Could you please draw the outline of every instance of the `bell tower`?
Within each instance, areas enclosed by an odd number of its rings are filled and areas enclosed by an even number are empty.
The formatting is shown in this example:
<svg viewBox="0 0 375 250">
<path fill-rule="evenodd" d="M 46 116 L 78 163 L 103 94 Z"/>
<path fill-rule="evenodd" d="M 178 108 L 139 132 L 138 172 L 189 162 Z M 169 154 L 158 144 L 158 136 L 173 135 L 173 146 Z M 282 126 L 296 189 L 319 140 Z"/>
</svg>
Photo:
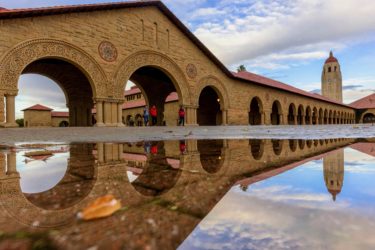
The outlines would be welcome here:
<svg viewBox="0 0 375 250">
<path fill-rule="evenodd" d="M 323 69 L 322 76 L 322 85 L 321 87 L 322 91 L 322 95 L 326 97 L 337 101 L 342 103 L 343 101 L 342 86 L 342 77 L 340 67 L 340 65 L 338 61 L 333 55 L 332 50 L 329 57 L 325 62 Z"/>
</svg>

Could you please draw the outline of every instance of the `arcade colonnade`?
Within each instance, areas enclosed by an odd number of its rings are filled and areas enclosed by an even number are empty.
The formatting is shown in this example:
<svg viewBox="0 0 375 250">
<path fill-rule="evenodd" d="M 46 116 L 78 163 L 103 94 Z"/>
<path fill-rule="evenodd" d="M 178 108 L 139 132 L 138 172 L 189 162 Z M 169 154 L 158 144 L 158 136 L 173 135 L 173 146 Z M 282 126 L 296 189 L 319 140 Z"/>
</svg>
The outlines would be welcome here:
<svg viewBox="0 0 375 250">
<path fill-rule="evenodd" d="M 126 82 L 133 77 L 138 81 L 147 80 L 147 75 L 136 75 L 139 70 L 148 68 L 142 72 L 160 71 L 160 82 L 170 81 L 166 92 L 162 89 L 163 85 L 158 89 L 154 89 L 148 93 L 147 100 L 154 100 L 160 107 L 168 94 L 175 91 L 179 97 L 179 103 L 186 109 L 186 125 L 286 125 L 349 124 L 355 122 L 355 111 L 351 107 L 331 103 L 273 89 L 276 94 L 273 99 L 268 95 L 269 89 L 265 86 L 247 84 L 240 98 L 235 98 L 236 86 L 232 79 L 226 78 L 220 78 L 213 75 L 197 76 L 196 66 L 188 64 L 185 71 L 171 58 L 165 54 L 150 50 L 143 50 L 132 54 L 124 59 L 116 66 L 113 74 L 109 75 L 92 55 L 80 48 L 65 41 L 50 39 L 37 39 L 20 43 L 4 55 L 0 60 L 2 66 L 0 70 L 0 127 L 16 127 L 15 116 L 15 98 L 18 93 L 18 80 L 21 75 L 27 73 L 38 73 L 51 78 L 62 88 L 66 97 L 70 113 L 70 125 L 75 126 L 91 126 L 93 123 L 91 119 L 91 110 L 96 107 L 96 126 L 124 126 L 123 122 L 122 111 L 124 100 L 124 91 Z M 253 92 L 262 93 L 258 96 L 250 97 Z M 141 90 L 145 91 L 146 85 L 142 85 Z M 237 107 L 239 103 L 248 107 Z M 164 97 L 158 99 L 158 94 Z"/>
</svg>

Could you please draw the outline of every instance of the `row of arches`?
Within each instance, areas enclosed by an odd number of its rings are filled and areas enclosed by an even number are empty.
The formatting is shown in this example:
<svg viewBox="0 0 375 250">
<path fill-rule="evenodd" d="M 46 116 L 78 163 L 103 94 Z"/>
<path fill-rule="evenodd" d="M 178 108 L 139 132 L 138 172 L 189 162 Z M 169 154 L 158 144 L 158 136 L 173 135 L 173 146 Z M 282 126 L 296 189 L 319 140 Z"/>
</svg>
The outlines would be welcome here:
<svg viewBox="0 0 375 250">
<path fill-rule="evenodd" d="M 314 107 L 294 104 L 295 103 L 290 103 L 286 112 L 283 109 L 281 104 L 277 99 L 273 103 L 270 112 L 265 112 L 262 101 L 259 97 L 255 97 L 250 101 L 249 120 L 249 124 L 252 125 L 291 125 L 312 125 L 335 124 L 351 124 L 355 123 L 355 115 L 349 112 L 340 111 L 332 109 Z"/>
<path fill-rule="evenodd" d="M 330 139 L 310 140 L 294 139 L 284 140 L 274 139 L 270 140 L 271 142 L 272 150 L 264 150 L 267 143 L 265 139 L 250 139 L 249 143 L 251 154 L 254 160 L 261 160 L 264 156 L 266 151 L 268 157 L 276 156 L 280 156 L 284 151 L 288 151 L 287 154 L 294 153 L 298 151 L 296 150 L 302 151 L 306 150 L 315 149 L 319 147 L 330 146 L 334 146 L 338 143 L 343 142 L 349 139 Z"/>
<path fill-rule="evenodd" d="M 55 81 L 61 88 L 64 93 L 69 112 L 69 126 L 92 126 L 94 122 L 98 126 L 123 126 L 122 111 L 124 99 L 123 93 L 120 88 L 124 89 L 127 81 L 132 81 L 140 88 L 148 106 L 155 105 L 158 110 L 157 125 L 163 125 L 164 117 L 164 105 L 167 96 L 174 92 L 178 95 L 179 104 L 185 106 L 187 110 L 187 124 L 197 125 L 227 125 L 229 101 L 228 94 L 225 87 L 219 80 L 212 76 L 204 77 L 198 80 L 194 92 L 189 87 L 185 74 L 173 60 L 165 55 L 151 51 L 141 51 L 131 55 L 118 65 L 115 75 L 115 83 L 110 83 L 98 62 L 83 50 L 65 42 L 48 39 L 27 42 L 19 45 L 4 57 L 4 66 L 1 70 L 0 90 L 6 91 L 0 94 L 0 102 L 4 102 L 3 96 L 5 97 L 6 117 L 5 123 L 0 125 L 7 127 L 17 126 L 15 122 L 15 99 L 18 89 L 17 79 L 23 74 L 37 74 L 45 76 Z M 322 124 L 343 124 L 354 123 L 356 117 L 349 111 L 345 112 L 327 108 L 299 105 L 292 103 L 286 108 L 277 100 L 273 102 L 271 106 L 264 109 L 262 100 L 258 97 L 251 99 L 249 114 L 249 124 L 253 125 Z M 25 55 L 21 63 L 15 62 L 15 53 Z M 94 107 L 96 111 L 96 118 L 92 120 L 92 111 Z M 0 111 L 0 123 L 3 121 Z M 27 51 L 35 51 L 32 55 Z"/>
</svg>

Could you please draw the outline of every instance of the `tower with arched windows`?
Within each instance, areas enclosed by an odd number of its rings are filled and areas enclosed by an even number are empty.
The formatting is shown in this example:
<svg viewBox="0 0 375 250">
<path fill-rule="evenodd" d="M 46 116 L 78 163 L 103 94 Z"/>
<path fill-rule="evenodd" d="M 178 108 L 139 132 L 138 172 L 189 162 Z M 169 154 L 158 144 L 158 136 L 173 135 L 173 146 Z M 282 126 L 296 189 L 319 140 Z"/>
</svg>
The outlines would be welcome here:
<svg viewBox="0 0 375 250">
<path fill-rule="evenodd" d="M 333 55 L 332 50 L 329 57 L 325 62 L 323 69 L 322 76 L 322 95 L 331 99 L 341 102 L 343 101 L 342 86 L 342 77 L 340 67 L 340 65 L 338 61 Z"/>
</svg>

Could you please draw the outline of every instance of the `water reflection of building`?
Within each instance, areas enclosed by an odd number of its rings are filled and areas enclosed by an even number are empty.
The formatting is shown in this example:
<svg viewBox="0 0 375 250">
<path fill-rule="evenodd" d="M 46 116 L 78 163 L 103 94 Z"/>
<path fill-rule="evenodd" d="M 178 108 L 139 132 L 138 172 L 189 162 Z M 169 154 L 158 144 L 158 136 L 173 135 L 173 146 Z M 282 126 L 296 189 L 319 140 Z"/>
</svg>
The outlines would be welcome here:
<svg viewBox="0 0 375 250">
<path fill-rule="evenodd" d="M 7 180 L 0 182 L 0 209 L 9 210 L 13 218 L 0 215 L 0 227 L 2 231 L 13 232 L 25 229 L 25 224 L 30 225 L 37 220 L 40 227 L 57 227 L 58 235 L 52 235 L 52 240 L 62 245 L 62 248 L 77 248 L 82 249 L 92 247 L 94 240 L 99 249 L 115 245 L 128 249 L 176 249 L 217 204 L 233 185 L 247 178 L 243 185 L 245 189 L 254 182 L 266 179 L 298 166 L 317 157 L 321 159 L 325 153 L 339 147 L 347 145 L 352 140 L 341 140 L 316 143 L 304 143 L 302 148 L 297 141 L 287 142 L 264 140 L 220 140 L 216 141 L 187 141 L 182 155 L 180 151 L 179 142 L 150 143 L 157 148 L 155 155 L 145 148 L 142 143 L 128 144 L 99 143 L 93 146 L 70 149 L 70 163 L 78 171 L 67 171 L 82 176 L 87 176 L 86 165 L 94 165 L 95 173 L 94 185 L 79 202 L 70 203 L 72 207 L 55 210 L 29 202 L 19 188 L 18 179 L 10 180 L 8 175 L 15 169 L 14 152 L 7 152 L 8 156 L 0 152 L 0 169 L 10 171 L 4 176 Z M 76 221 L 75 214 L 96 198 L 110 193 L 119 199 L 125 208 L 108 218 L 87 223 Z M 134 172 L 136 178 L 132 183 L 128 177 L 128 171 Z M 64 194 L 59 196 L 64 203 Z M 8 162 L 3 160 L 9 156 Z M 62 242 L 63 238 L 70 240 Z M 22 221 L 22 226 L 17 221 Z M 302 161 L 306 157 L 310 159 Z"/>
<path fill-rule="evenodd" d="M 324 178 L 326 186 L 328 190 L 332 195 L 333 200 L 335 201 L 337 196 L 341 191 L 343 186 L 344 176 L 344 149 L 339 149 L 333 153 L 329 154 L 323 158 Z"/>
</svg>

